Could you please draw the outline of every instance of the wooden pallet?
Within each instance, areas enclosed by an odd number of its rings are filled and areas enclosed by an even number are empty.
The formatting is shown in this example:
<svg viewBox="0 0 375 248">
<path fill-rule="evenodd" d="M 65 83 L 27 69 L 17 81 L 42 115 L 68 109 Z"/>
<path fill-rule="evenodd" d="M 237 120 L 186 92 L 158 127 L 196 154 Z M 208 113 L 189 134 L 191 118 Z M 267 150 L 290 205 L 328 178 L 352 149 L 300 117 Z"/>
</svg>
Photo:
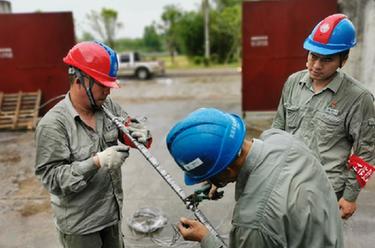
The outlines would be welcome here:
<svg viewBox="0 0 375 248">
<path fill-rule="evenodd" d="M 5 94 L 2 92 L 0 92 L 0 129 L 34 129 L 36 126 L 41 98 L 41 89 L 36 92 L 21 92 L 10 94 Z"/>
</svg>

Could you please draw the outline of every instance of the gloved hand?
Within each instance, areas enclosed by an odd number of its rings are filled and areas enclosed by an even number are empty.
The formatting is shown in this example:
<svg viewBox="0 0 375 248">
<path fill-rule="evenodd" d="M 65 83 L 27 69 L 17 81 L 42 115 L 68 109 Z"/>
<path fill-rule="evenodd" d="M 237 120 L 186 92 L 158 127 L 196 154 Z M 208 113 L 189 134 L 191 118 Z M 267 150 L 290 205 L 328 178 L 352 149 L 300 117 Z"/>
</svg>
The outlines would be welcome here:
<svg viewBox="0 0 375 248">
<path fill-rule="evenodd" d="M 144 144 L 142 145 L 146 145 L 149 139 L 151 139 L 151 135 L 149 130 L 141 123 L 136 119 L 132 118 L 131 117 L 128 128 L 130 135 L 138 141 L 138 142 Z"/>
<path fill-rule="evenodd" d="M 107 148 L 103 151 L 102 152 L 98 152 L 95 156 L 97 156 L 98 159 L 101 167 L 105 167 L 111 169 L 118 169 L 129 155 L 129 147 L 127 146 L 122 145 L 118 145 L 116 146 L 112 146 Z"/>
</svg>

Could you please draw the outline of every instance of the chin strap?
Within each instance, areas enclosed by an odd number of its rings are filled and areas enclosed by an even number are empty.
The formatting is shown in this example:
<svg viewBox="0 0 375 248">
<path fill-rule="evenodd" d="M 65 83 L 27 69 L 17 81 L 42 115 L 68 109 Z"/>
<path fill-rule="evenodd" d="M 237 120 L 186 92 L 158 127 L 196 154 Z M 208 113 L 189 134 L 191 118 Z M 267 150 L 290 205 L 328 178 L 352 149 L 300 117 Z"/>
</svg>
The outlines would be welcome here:
<svg viewBox="0 0 375 248">
<path fill-rule="evenodd" d="M 70 75 L 74 75 L 79 78 L 80 83 L 85 89 L 85 90 L 90 102 L 90 104 L 93 110 L 96 111 L 100 110 L 100 109 L 99 105 L 98 107 L 95 101 L 91 90 L 95 82 L 94 81 L 92 78 L 86 75 L 80 70 L 76 68 L 72 67 L 70 67 L 69 69 L 69 73 Z M 87 88 L 84 80 L 85 77 L 89 79 L 89 85 Z"/>
</svg>

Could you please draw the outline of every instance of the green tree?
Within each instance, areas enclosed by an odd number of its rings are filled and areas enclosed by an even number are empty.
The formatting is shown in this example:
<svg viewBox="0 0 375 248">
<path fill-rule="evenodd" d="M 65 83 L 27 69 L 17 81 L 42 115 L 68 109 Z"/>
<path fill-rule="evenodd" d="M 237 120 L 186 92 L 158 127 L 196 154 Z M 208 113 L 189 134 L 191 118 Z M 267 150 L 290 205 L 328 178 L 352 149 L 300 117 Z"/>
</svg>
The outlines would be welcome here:
<svg viewBox="0 0 375 248">
<path fill-rule="evenodd" d="M 240 50 L 241 32 L 241 9 L 239 5 L 234 5 L 231 7 L 227 7 L 220 11 L 216 10 L 212 12 L 211 23 L 211 49 L 212 53 L 216 55 L 219 63 L 227 63 L 238 59 L 239 54 Z"/>
<path fill-rule="evenodd" d="M 218 10 L 222 10 L 227 7 L 231 7 L 240 5 L 243 0 L 214 0 L 216 6 Z"/>
<path fill-rule="evenodd" d="M 155 51 L 159 52 L 162 51 L 162 39 L 160 35 L 157 32 L 156 24 L 154 23 L 150 25 L 145 27 L 144 29 L 143 38 L 144 45 L 147 49 L 151 51 Z"/>
<path fill-rule="evenodd" d="M 196 56 L 201 57 L 204 55 L 204 22 L 202 12 L 196 12 L 192 11 L 190 12 L 185 12 L 180 19 L 176 27 L 177 38 L 177 42 L 181 52 L 187 55 L 191 58 Z"/>
<path fill-rule="evenodd" d="M 176 5 L 166 5 L 164 8 L 161 18 L 163 22 L 161 29 L 163 30 L 167 48 L 170 54 L 173 65 L 174 63 L 174 57 L 178 49 L 177 25 L 181 18 L 183 14 L 182 10 Z"/>
<path fill-rule="evenodd" d="M 112 9 L 106 8 L 102 8 L 100 13 L 97 12 L 93 10 L 88 14 L 87 15 L 87 19 L 88 17 L 89 24 L 93 31 L 97 33 L 103 41 L 113 48 L 115 47 L 115 36 L 118 29 L 122 27 L 121 23 L 117 21 L 118 15 L 117 11 Z"/>
</svg>

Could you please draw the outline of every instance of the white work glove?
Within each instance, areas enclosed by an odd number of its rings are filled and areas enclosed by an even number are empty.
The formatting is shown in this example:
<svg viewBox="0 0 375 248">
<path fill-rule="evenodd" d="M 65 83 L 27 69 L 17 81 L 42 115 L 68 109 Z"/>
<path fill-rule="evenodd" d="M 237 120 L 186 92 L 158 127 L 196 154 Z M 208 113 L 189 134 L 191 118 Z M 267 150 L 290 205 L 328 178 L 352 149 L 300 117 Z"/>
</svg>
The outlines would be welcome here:
<svg viewBox="0 0 375 248">
<path fill-rule="evenodd" d="M 106 148 L 103 152 L 99 152 L 95 155 L 99 158 L 98 159 L 101 167 L 105 167 L 111 169 L 118 169 L 129 155 L 129 147 L 124 145 L 118 145 L 117 146 L 113 146 Z"/>
<path fill-rule="evenodd" d="M 132 137 L 136 139 L 139 143 L 146 145 L 147 142 L 151 137 L 150 131 L 146 128 L 146 126 L 141 123 L 137 120 L 135 119 L 131 119 L 128 127 L 129 133 Z"/>
</svg>

